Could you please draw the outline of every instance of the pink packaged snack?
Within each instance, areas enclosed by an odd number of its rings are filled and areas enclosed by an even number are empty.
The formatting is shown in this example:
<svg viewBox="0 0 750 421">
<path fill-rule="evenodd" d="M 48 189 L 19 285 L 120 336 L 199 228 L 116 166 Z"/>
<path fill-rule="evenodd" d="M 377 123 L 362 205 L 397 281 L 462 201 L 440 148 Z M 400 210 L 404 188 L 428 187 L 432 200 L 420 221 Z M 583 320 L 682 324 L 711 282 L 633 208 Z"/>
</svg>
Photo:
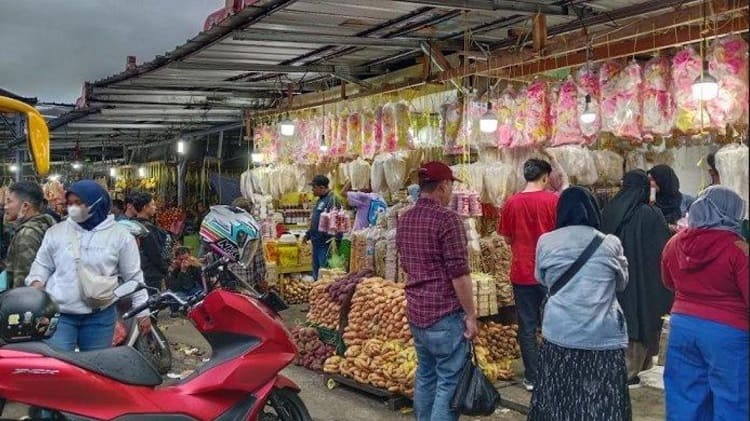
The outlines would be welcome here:
<svg viewBox="0 0 750 421">
<path fill-rule="evenodd" d="M 578 108 L 578 87 L 571 76 L 559 86 L 559 88 L 556 100 L 552 107 L 554 119 L 553 122 L 553 135 L 551 141 L 552 146 L 557 146 L 569 144 L 579 144 L 583 143 L 583 137 L 581 132 Z"/>
<path fill-rule="evenodd" d="M 748 45 L 741 37 L 734 35 L 723 38 L 714 41 L 708 55 L 709 68 L 710 74 L 716 78 L 719 84 L 719 90 L 717 98 L 706 103 L 712 126 L 718 129 L 723 133 L 727 125 L 747 125 L 749 100 L 748 95 Z"/>
<path fill-rule="evenodd" d="M 644 65 L 643 75 L 642 108 L 643 106 L 642 127 L 645 140 L 650 140 L 655 136 L 665 136 L 671 134 L 675 115 L 675 105 L 672 97 L 671 84 L 670 61 L 665 57 L 656 56 Z"/>
<path fill-rule="evenodd" d="M 539 145 L 545 145 L 549 139 L 549 114 L 548 91 L 547 82 L 538 80 L 531 83 L 528 87 L 526 92 L 525 123 L 525 137 L 530 144 Z"/>
</svg>

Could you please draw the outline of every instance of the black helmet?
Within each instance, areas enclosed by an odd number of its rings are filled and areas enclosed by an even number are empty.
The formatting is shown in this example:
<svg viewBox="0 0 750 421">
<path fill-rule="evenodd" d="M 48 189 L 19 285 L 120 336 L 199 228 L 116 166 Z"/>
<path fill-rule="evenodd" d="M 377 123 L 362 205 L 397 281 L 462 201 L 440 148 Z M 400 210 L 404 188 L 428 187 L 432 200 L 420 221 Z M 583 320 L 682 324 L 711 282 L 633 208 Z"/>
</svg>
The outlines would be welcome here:
<svg viewBox="0 0 750 421">
<path fill-rule="evenodd" d="M 0 294 L 0 338 L 7 343 L 33 341 L 46 339 L 52 336 L 56 329 L 59 317 L 59 309 L 57 303 L 51 298 L 47 292 L 31 287 L 21 287 L 12 289 Z"/>
</svg>

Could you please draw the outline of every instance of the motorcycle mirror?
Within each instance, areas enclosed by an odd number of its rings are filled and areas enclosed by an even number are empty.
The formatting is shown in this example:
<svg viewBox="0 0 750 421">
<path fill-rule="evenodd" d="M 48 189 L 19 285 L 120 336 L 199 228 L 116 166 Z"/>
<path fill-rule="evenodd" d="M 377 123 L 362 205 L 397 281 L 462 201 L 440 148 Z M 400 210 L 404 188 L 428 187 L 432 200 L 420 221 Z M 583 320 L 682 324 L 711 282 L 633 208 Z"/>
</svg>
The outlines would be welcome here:
<svg viewBox="0 0 750 421">
<path fill-rule="evenodd" d="M 133 280 L 124 283 L 118 286 L 114 291 L 114 295 L 118 298 L 122 298 L 134 293 L 139 289 L 141 285 L 139 282 Z"/>
</svg>

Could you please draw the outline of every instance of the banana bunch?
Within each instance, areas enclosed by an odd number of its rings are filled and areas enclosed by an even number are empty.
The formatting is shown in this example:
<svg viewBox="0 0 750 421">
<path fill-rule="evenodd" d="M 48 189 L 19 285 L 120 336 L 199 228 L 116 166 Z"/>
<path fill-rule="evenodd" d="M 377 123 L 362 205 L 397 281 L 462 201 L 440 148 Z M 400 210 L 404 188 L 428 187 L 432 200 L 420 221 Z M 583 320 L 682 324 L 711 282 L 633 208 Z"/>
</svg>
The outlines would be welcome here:
<svg viewBox="0 0 750 421">
<path fill-rule="evenodd" d="M 351 378 L 362 384 L 368 384 L 388 391 L 392 393 L 400 393 L 407 396 L 413 396 L 414 380 L 417 368 L 417 360 L 415 348 L 397 340 L 386 341 L 375 339 L 371 339 L 360 345 L 349 346 L 342 359 L 336 358 L 329 358 L 324 367 L 324 371 L 332 373 L 339 373 L 344 376 Z"/>
<path fill-rule="evenodd" d="M 335 355 L 330 357 L 324 362 L 323 371 L 328 374 L 335 374 L 339 373 L 339 368 L 344 359 L 339 356 Z"/>
<path fill-rule="evenodd" d="M 494 383 L 500 380 L 509 380 L 513 378 L 513 372 L 511 366 L 513 360 L 507 359 L 500 362 L 492 362 L 490 352 L 488 349 L 482 346 L 475 346 L 476 363 L 490 382 Z"/>
</svg>

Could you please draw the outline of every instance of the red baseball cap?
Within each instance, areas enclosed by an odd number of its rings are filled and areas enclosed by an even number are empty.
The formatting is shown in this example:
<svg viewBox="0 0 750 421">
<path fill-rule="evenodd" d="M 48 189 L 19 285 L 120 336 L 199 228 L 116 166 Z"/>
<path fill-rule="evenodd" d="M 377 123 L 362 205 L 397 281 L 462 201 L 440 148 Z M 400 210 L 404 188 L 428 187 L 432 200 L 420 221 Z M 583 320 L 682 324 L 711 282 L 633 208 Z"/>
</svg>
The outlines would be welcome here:
<svg viewBox="0 0 750 421">
<path fill-rule="evenodd" d="M 422 164 L 419 170 L 420 181 L 425 182 L 448 181 L 454 181 L 461 182 L 461 180 L 455 178 L 450 167 L 443 163 L 438 161 L 433 161 Z"/>
</svg>

